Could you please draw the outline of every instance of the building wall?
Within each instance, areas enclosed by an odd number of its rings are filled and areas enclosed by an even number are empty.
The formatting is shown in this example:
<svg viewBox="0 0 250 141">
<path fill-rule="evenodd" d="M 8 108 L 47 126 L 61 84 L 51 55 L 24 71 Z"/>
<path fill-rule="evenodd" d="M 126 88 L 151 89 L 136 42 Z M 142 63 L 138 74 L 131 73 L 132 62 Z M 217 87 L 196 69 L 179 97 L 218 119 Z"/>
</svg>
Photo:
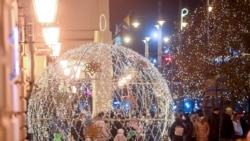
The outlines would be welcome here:
<svg viewBox="0 0 250 141">
<path fill-rule="evenodd" d="M 32 0 L 0 0 L 0 53 L 1 57 L 0 62 L 0 141 L 20 141 L 27 140 L 26 117 L 25 113 L 27 109 L 27 103 L 32 85 L 47 66 L 47 59 L 49 54 L 44 53 L 44 55 L 37 55 L 37 48 L 48 48 L 43 42 L 43 38 L 41 34 L 41 28 L 45 25 L 37 24 L 32 4 Z M 100 30 L 99 23 L 100 15 L 104 14 L 106 18 L 106 29 L 102 34 L 109 36 L 104 42 L 111 43 L 110 39 L 111 34 L 109 30 L 109 0 L 59 0 L 57 18 L 55 25 L 59 26 L 61 30 L 60 41 L 62 44 L 62 52 L 80 45 L 86 43 L 94 42 L 94 32 Z M 10 42 L 9 38 L 14 27 L 17 27 L 20 36 L 19 41 Z M 16 54 L 20 55 L 17 59 L 13 58 Z M 20 74 L 15 71 L 16 70 L 20 71 Z"/>
</svg>

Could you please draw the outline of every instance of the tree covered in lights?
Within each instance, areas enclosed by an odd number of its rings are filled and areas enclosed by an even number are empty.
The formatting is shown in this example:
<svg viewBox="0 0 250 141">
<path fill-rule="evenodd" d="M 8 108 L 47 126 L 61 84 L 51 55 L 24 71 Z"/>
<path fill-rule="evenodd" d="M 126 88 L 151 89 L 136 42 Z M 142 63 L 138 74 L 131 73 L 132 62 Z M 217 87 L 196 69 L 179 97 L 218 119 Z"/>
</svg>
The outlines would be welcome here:
<svg viewBox="0 0 250 141">
<path fill-rule="evenodd" d="M 216 91 L 224 91 L 223 98 L 232 100 L 243 99 L 242 97 L 249 94 L 250 88 L 249 90 L 250 56 L 244 54 L 250 52 L 250 44 L 248 40 L 250 37 L 250 1 L 246 0 L 224 0 L 222 1 L 213 1 L 210 5 L 214 7 L 211 12 L 208 12 L 208 6 L 206 5 L 189 12 L 190 13 L 185 20 L 189 25 L 177 34 L 173 36 L 171 42 L 171 47 L 174 53 L 175 66 L 174 81 L 181 81 L 184 92 L 184 96 L 198 97 L 203 97 L 203 95 L 206 90 L 207 84 L 206 80 L 211 79 L 215 80 L 216 84 Z"/>
</svg>

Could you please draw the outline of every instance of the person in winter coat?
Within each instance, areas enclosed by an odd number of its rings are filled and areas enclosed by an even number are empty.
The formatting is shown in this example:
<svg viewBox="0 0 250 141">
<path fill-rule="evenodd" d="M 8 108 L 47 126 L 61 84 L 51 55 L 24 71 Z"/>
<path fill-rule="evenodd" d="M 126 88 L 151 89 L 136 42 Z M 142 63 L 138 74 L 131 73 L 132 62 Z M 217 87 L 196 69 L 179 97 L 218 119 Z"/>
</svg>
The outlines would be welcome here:
<svg viewBox="0 0 250 141">
<path fill-rule="evenodd" d="M 232 108 L 228 107 L 227 107 L 225 111 L 225 113 L 223 113 L 222 117 L 220 121 L 221 121 L 220 124 L 221 122 L 220 127 L 221 127 L 220 130 L 220 140 L 223 141 L 231 141 L 233 140 L 234 132 L 234 128 L 233 123 L 231 119 L 232 114 L 233 112 Z"/>
<path fill-rule="evenodd" d="M 184 139 L 184 135 L 186 132 L 185 126 L 181 118 L 181 114 L 180 112 L 176 112 L 174 116 L 175 116 L 175 120 L 173 124 L 171 126 L 169 130 L 169 136 L 171 139 L 171 141 L 183 141 Z"/>
<path fill-rule="evenodd" d="M 104 113 L 102 112 L 100 112 L 96 118 L 95 116 L 94 123 L 95 127 L 99 129 L 98 132 L 100 132 L 98 136 L 98 138 L 96 138 L 96 141 L 105 141 L 109 138 L 109 134 L 108 133 L 106 124 L 103 118 L 104 118 Z"/>
<path fill-rule="evenodd" d="M 240 114 L 239 116 L 236 112 L 236 114 L 234 114 L 232 119 L 234 128 L 234 140 L 239 139 L 237 138 L 242 138 L 243 136 L 243 130 L 240 120 Z"/>
<path fill-rule="evenodd" d="M 185 135 L 184 136 L 184 141 L 191 141 L 192 139 L 193 125 L 193 123 L 191 122 L 188 114 L 184 114 L 182 117 L 183 123 L 184 121 L 186 131 L 187 131 Z"/>
<path fill-rule="evenodd" d="M 202 115 L 196 123 L 195 122 L 195 126 L 196 140 L 199 141 L 208 141 L 208 137 L 210 129 L 209 124 L 208 126 L 207 118 L 203 116 Z"/>
<path fill-rule="evenodd" d="M 123 129 L 124 134 L 126 134 L 125 121 L 124 123 L 123 116 L 120 114 L 118 114 L 116 119 L 110 124 L 111 129 L 110 130 L 112 137 L 111 136 L 110 141 L 113 141 L 114 137 L 117 135 L 118 129 Z"/>
<path fill-rule="evenodd" d="M 118 129 L 117 131 L 117 135 L 115 137 L 113 141 L 127 141 L 127 139 L 125 135 L 124 134 L 124 130 L 122 129 Z"/>
<path fill-rule="evenodd" d="M 197 113 L 193 112 L 192 114 L 191 112 L 190 119 L 191 123 L 192 121 L 193 126 L 192 137 L 190 141 L 196 141 L 195 128 L 194 129 L 195 123 L 196 122 L 199 120 L 199 117 Z"/>
<path fill-rule="evenodd" d="M 137 119 L 136 115 L 133 115 L 132 119 L 127 123 L 127 133 L 128 131 L 127 135 L 128 134 L 127 136 L 128 140 L 134 141 L 136 140 L 140 140 L 142 137 L 143 128 L 143 124 Z"/>
<path fill-rule="evenodd" d="M 76 117 L 73 123 L 73 126 L 71 128 L 71 133 L 72 135 L 74 140 L 79 141 L 83 141 L 84 139 L 84 122 L 85 116 L 82 112 L 78 117 Z"/>
<path fill-rule="evenodd" d="M 209 141 L 219 141 L 219 128 L 220 118 L 219 114 L 220 112 L 219 108 L 214 108 L 212 113 L 209 117 L 208 119 L 208 123 L 210 128 L 209 137 Z"/>
</svg>

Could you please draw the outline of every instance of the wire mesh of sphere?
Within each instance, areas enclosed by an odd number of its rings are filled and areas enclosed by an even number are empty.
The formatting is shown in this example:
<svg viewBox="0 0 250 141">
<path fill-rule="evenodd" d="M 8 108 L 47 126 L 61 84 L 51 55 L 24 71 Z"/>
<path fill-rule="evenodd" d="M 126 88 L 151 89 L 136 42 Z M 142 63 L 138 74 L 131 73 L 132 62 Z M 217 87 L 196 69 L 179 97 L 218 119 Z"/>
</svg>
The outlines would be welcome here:
<svg viewBox="0 0 250 141">
<path fill-rule="evenodd" d="M 53 141 L 68 140 L 70 138 L 76 141 L 80 141 L 88 139 L 115 140 L 117 136 L 122 136 L 127 140 L 161 140 L 166 135 L 167 129 L 171 123 L 171 110 L 172 98 L 165 80 L 155 67 L 147 59 L 128 48 L 120 46 L 99 43 L 97 44 L 86 44 L 74 49 L 69 50 L 56 59 L 53 63 L 48 66 L 39 78 L 34 84 L 28 104 L 27 123 L 28 121 L 28 133 L 32 135 L 33 140 L 40 141 L 49 140 Z M 96 124 L 98 121 L 101 121 L 106 124 Z"/>
</svg>

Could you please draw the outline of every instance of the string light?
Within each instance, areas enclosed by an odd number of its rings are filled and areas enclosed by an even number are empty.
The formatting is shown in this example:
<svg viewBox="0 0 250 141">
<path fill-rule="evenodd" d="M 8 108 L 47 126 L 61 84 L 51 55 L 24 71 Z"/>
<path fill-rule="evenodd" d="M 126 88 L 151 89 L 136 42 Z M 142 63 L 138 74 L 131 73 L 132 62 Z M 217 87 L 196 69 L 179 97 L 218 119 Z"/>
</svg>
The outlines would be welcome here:
<svg viewBox="0 0 250 141">
<path fill-rule="evenodd" d="M 221 90 L 226 89 L 234 90 L 238 91 L 236 96 L 239 100 L 245 93 L 238 94 L 240 89 L 243 90 L 249 87 L 249 69 L 247 69 L 247 62 L 249 62 L 249 58 L 240 55 L 240 52 L 249 52 L 247 42 L 250 26 L 250 17 L 249 12 L 250 10 L 249 1 L 232 1 L 226 0 L 224 1 L 213 1 L 213 10 L 209 12 L 209 19 L 208 17 L 207 6 L 197 8 L 189 14 L 186 18 L 189 24 L 189 25 L 182 34 L 172 36 L 169 44 L 175 53 L 173 58 L 176 64 L 176 81 L 182 81 L 184 89 L 183 97 L 190 97 L 199 99 L 203 96 L 206 86 L 205 79 L 212 78 L 219 74 L 220 76 L 224 78 L 223 84 L 218 84 Z M 223 96 L 227 99 L 231 99 L 231 95 L 225 90 Z M 182 46 L 179 45 L 178 37 L 181 36 L 182 42 Z M 207 38 L 207 32 L 209 32 L 209 38 Z"/>
<path fill-rule="evenodd" d="M 74 124 L 75 120 L 81 120 L 85 122 L 86 118 L 79 119 L 79 114 L 83 112 L 87 108 L 91 112 L 93 117 L 100 111 L 109 112 L 113 111 L 112 101 L 117 100 L 125 117 L 124 121 L 129 121 L 132 115 L 138 113 L 138 120 L 144 123 L 144 130 L 148 131 L 152 130 L 149 125 L 154 121 L 162 121 L 158 125 L 159 135 L 163 136 L 168 131 L 164 130 L 170 126 L 172 115 L 172 98 L 165 80 L 155 67 L 147 59 L 130 49 L 120 46 L 101 44 L 87 44 L 68 51 L 62 55 L 52 64 L 48 67 L 36 82 L 29 102 L 28 111 L 29 133 L 33 133 L 35 140 L 43 140 L 46 138 L 51 138 L 52 134 L 56 132 L 60 133 L 65 141 L 70 136 L 71 130 L 76 128 Z M 93 64 L 100 64 L 98 70 L 90 67 L 88 69 L 93 69 L 93 75 L 87 70 L 85 64 L 90 62 Z M 115 119 L 114 117 L 109 116 L 106 120 L 111 128 Z M 125 80 L 122 87 L 119 87 L 120 80 Z M 152 105 L 156 106 L 152 112 Z M 90 94 L 85 94 L 87 89 Z M 151 115 L 155 111 L 155 116 Z M 66 69 L 71 71 L 65 72 Z M 110 137 L 113 137 L 110 133 Z"/>
</svg>

